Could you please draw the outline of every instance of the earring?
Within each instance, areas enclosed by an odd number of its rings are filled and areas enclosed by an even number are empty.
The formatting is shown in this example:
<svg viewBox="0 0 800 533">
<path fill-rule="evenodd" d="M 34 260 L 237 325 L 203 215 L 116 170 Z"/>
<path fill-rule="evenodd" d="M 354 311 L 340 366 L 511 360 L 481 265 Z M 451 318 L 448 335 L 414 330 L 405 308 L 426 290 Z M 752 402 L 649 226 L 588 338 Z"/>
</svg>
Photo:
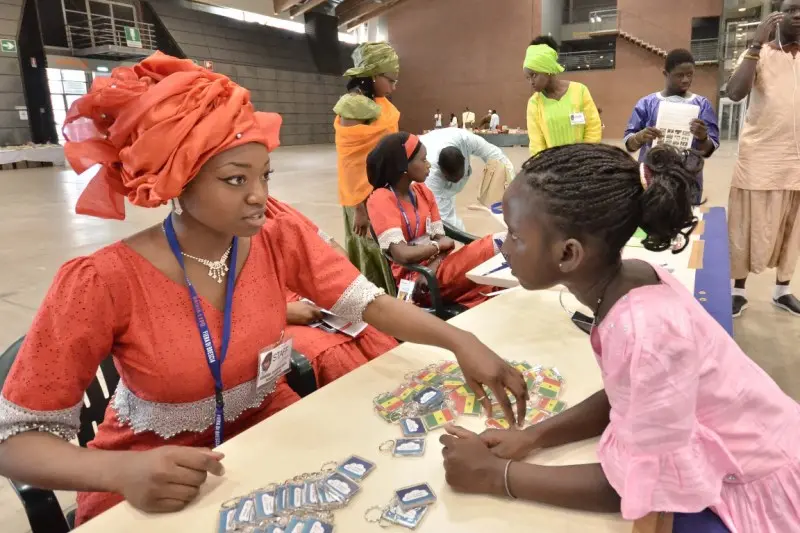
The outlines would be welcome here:
<svg viewBox="0 0 800 533">
<path fill-rule="evenodd" d="M 183 212 L 183 210 L 178 199 L 176 198 L 172 200 L 173 204 L 173 210 L 176 215 L 180 216 Z"/>
<path fill-rule="evenodd" d="M 559 271 L 560 269 L 563 273 L 563 263 L 559 263 Z"/>
</svg>

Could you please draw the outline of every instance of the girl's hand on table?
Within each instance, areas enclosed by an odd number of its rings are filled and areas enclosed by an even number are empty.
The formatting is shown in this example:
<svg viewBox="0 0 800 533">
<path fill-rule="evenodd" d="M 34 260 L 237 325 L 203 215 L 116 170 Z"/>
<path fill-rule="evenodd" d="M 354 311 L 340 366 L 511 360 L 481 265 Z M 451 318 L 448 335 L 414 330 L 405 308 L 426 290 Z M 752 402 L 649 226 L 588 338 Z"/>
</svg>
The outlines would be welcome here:
<svg viewBox="0 0 800 533">
<path fill-rule="evenodd" d="M 506 462 L 493 454 L 477 434 L 458 426 L 451 425 L 444 427 L 448 434 L 440 436 L 440 441 L 444 446 L 442 451 L 447 482 L 455 491 L 468 493 L 479 494 L 505 495 L 504 471 Z"/>
<path fill-rule="evenodd" d="M 490 429 L 485 431 L 480 435 L 480 439 L 490 450 L 495 456 L 505 459 L 510 459 L 519 461 L 524 459 L 539 447 L 539 435 L 534 426 L 525 430 L 521 430 L 514 428 L 507 430 L 502 430 Z"/>
<path fill-rule="evenodd" d="M 127 453 L 126 461 L 121 461 L 119 471 L 115 478 L 114 492 L 122 494 L 129 503 L 136 508 L 146 512 L 174 512 L 182 509 L 197 497 L 200 488 L 205 482 L 209 473 L 218 476 L 224 475 L 224 468 L 220 461 L 224 458 L 223 454 L 206 449 L 175 446 L 165 446 L 146 451 L 133 451 Z"/>
<path fill-rule="evenodd" d="M 454 353 L 462 370 L 468 386 L 473 390 L 488 416 L 492 413 L 491 401 L 487 398 L 485 386 L 491 390 L 495 399 L 502 407 L 506 420 L 512 423 L 516 422 L 520 425 L 524 423 L 527 406 L 528 395 L 527 386 L 521 373 L 506 362 L 475 337 L 471 335 L 465 337 L 469 341 L 464 345 L 460 346 Z M 507 390 L 511 392 L 516 399 L 517 413 L 515 414 L 508 396 Z"/>
</svg>

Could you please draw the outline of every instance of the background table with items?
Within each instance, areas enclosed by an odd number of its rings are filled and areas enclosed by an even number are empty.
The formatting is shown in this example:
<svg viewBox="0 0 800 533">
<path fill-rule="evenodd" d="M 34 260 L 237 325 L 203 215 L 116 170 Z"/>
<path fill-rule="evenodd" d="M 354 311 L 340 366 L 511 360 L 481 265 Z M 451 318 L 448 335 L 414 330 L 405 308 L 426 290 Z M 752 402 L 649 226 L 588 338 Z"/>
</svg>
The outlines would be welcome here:
<svg viewBox="0 0 800 533">
<path fill-rule="evenodd" d="M 529 145 L 529 137 L 527 132 L 517 133 L 488 133 L 474 132 L 479 136 L 483 138 L 493 145 L 503 148 L 508 147 L 521 146 L 525 147 Z"/>
<path fill-rule="evenodd" d="M 715 207 L 699 212 L 700 222 L 692 236 L 690 245 L 680 254 L 673 254 L 669 251 L 656 253 L 637 246 L 626 246 L 623 250 L 623 257 L 627 259 L 641 259 L 668 269 L 686 288 L 692 292 L 704 308 L 732 335 L 733 327 L 731 307 L 730 261 L 725 208 Z M 467 277 L 478 284 L 508 288 L 518 287 L 519 283 L 508 268 L 500 269 L 505 259 L 499 255 L 490 259 L 467 273 Z"/>
<path fill-rule="evenodd" d="M 363 515 L 369 507 L 387 505 L 394 490 L 417 483 L 428 482 L 438 497 L 417 531 L 475 533 L 537 528 L 537 524 L 546 524 L 546 529 L 566 533 L 630 533 L 633 526 L 618 515 L 586 513 L 486 496 L 455 494 L 445 483 L 439 439 L 443 429 L 428 433 L 426 454 L 419 458 L 395 458 L 377 451 L 382 442 L 402 437 L 400 426 L 387 423 L 373 411 L 373 398 L 400 385 L 408 373 L 453 356 L 444 350 L 406 343 L 329 385 L 219 447 L 226 454 L 224 478 L 210 476 L 197 501 L 180 513 L 147 516 L 124 502 L 81 527 L 79 532 L 136 532 L 213 531 L 221 504 L 233 497 L 244 495 L 268 484 L 319 469 L 326 461 L 340 461 L 354 454 L 378 464 L 375 470 L 362 484 L 362 490 L 346 508 L 335 512 L 335 532 L 381 532 L 379 525 L 367 523 Z M 572 406 L 602 388 L 601 377 L 586 335 L 574 327 L 558 303 L 558 293 L 551 291 L 532 293 L 519 290 L 500 296 L 452 319 L 452 324 L 471 331 L 504 358 L 557 368 L 565 380 L 562 399 Z M 596 438 L 584 442 L 540 452 L 530 460 L 546 466 L 596 462 Z M 483 431 L 486 417 L 459 417 L 457 422 L 474 431 Z"/>
</svg>

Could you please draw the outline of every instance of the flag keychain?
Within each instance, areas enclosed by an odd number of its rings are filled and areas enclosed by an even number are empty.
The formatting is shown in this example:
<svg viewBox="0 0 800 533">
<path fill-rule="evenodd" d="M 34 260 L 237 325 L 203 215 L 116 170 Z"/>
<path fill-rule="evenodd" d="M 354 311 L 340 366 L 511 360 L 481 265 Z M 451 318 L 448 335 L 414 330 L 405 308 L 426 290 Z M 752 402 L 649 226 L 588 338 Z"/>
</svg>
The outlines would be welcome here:
<svg viewBox="0 0 800 533">
<path fill-rule="evenodd" d="M 424 438 L 400 438 L 393 440 L 388 440 L 382 443 L 379 447 L 379 451 L 386 453 L 390 452 L 393 457 L 420 457 L 424 455 L 426 442 Z"/>
</svg>

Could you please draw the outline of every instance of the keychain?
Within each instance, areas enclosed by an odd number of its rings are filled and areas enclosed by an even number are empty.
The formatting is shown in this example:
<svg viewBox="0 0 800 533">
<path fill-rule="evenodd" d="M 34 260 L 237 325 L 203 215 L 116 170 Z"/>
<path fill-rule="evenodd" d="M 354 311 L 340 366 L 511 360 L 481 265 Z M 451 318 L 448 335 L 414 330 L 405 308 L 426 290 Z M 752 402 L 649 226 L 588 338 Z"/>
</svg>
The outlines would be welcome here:
<svg viewBox="0 0 800 533">
<path fill-rule="evenodd" d="M 238 500 L 230 500 L 230 501 L 223 503 L 219 511 L 217 525 L 217 533 L 227 533 L 235 531 L 236 522 L 235 522 Z"/>
<path fill-rule="evenodd" d="M 411 509 L 422 506 L 427 506 L 434 503 L 436 499 L 435 493 L 427 483 L 420 483 L 396 490 L 395 493 L 396 500 L 400 508 L 404 511 L 408 511 Z"/>
<path fill-rule="evenodd" d="M 408 418 L 401 420 L 400 424 L 404 437 L 408 438 L 417 437 L 423 437 L 428 433 L 421 418 Z"/>
<path fill-rule="evenodd" d="M 379 446 L 379 451 L 386 453 L 389 452 L 395 457 L 420 457 L 424 455 L 426 442 L 424 438 L 400 438 L 398 439 L 386 441 Z"/>
<path fill-rule="evenodd" d="M 425 506 L 414 508 L 404 512 L 394 499 L 389 505 L 384 508 L 376 506 L 369 509 L 365 512 L 365 520 L 369 523 L 375 523 L 384 528 L 394 525 L 401 526 L 410 529 L 416 529 L 424 517 L 427 513 L 429 507 Z"/>
<path fill-rule="evenodd" d="M 353 455 L 337 466 L 336 471 L 348 477 L 354 481 L 360 482 L 368 476 L 374 469 L 376 465 L 369 461 L 358 456 Z"/>
</svg>

